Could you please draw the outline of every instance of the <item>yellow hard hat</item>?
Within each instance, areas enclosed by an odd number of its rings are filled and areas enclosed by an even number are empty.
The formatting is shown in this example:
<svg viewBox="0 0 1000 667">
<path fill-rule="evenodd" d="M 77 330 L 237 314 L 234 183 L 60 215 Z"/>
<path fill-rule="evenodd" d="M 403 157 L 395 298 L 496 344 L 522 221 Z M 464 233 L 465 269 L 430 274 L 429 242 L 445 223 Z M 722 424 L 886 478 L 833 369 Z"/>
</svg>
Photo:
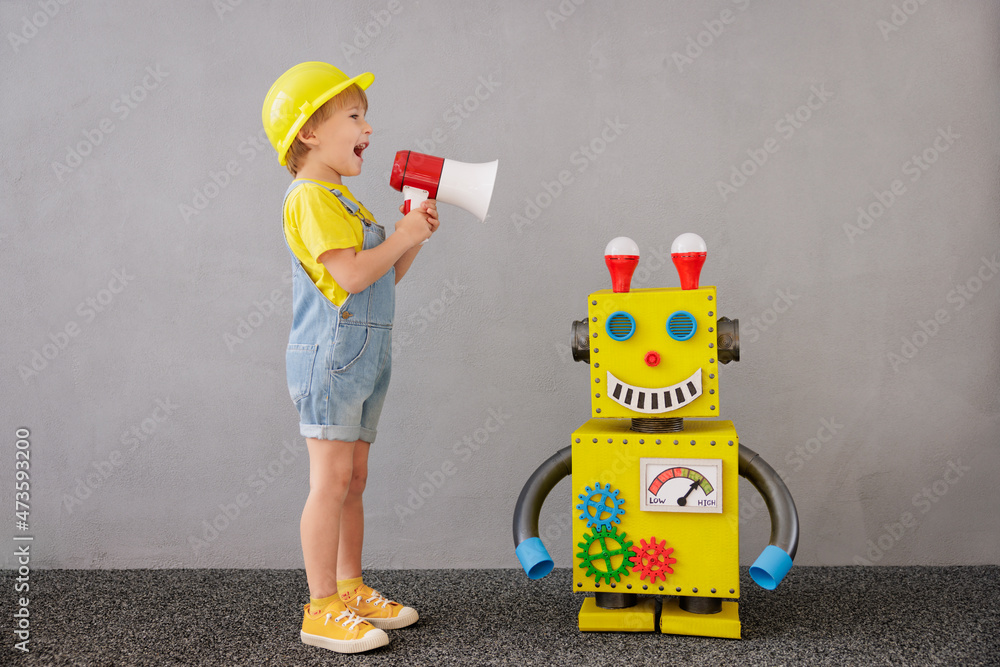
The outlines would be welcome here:
<svg viewBox="0 0 1000 667">
<path fill-rule="evenodd" d="M 325 62 L 304 62 L 289 69 L 278 78 L 266 95 L 262 111 L 263 126 L 270 141 L 278 154 L 280 165 L 286 165 L 286 155 L 298 132 L 312 114 L 327 101 L 351 85 L 356 84 L 362 89 L 366 89 L 373 82 L 374 76 L 369 72 L 350 78 L 339 69 Z"/>
</svg>

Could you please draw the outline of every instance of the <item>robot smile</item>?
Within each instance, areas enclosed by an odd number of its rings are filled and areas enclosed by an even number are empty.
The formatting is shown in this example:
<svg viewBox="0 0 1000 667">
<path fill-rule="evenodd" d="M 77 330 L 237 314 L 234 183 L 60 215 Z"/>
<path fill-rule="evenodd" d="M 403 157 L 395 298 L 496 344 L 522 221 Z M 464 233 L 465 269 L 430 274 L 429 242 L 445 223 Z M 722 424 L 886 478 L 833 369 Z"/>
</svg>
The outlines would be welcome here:
<svg viewBox="0 0 1000 667">
<path fill-rule="evenodd" d="M 616 378 L 611 372 L 607 372 L 607 387 L 610 397 L 619 404 L 633 411 L 650 414 L 657 414 L 675 410 L 698 398 L 702 393 L 701 369 L 699 368 L 688 378 L 674 385 L 658 388 L 646 388 L 629 385 Z"/>
</svg>

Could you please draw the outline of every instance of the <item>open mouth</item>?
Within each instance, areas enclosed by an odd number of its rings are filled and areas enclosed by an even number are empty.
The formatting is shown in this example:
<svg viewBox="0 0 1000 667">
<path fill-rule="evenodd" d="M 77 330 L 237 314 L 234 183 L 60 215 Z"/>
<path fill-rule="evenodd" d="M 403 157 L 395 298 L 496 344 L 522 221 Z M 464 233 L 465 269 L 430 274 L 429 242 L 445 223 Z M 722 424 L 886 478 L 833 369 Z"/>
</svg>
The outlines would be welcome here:
<svg viewBox="0 0 1000 667">
<path fill-rule="evenodd" d="M 363 143 L 355 146 L 354 148 L 354 152 L 358 157 L 363 159 L 362 156 L 363 151 L 367 148 L 368 144 L 367 143 Z"/>
<path fill-rule="evenodd" d="M 607 372 L 607 386 L 610 397 L 617 403 L 634 411 L 650 414 L 657 414 L 675 410 L 691 402 L 702 394 L 701 368 L 699 368 L 688 378 L 674 385 L 658 388 L 648 388 L 633 386 L 625 383 L 616 378 L 611 372 Z"/>
</svg>

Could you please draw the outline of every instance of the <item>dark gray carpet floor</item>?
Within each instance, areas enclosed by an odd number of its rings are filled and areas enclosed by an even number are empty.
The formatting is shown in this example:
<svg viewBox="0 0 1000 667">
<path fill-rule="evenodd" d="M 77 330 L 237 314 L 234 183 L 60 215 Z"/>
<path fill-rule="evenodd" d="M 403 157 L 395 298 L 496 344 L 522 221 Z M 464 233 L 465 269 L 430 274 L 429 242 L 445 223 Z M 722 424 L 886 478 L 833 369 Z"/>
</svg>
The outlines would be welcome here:
<svg viewBox="0 0 1000 667">
<path fill-rule="evenodd" d="M 418 608 L 422 618 L 415 626 L 390 632 L 389 646 L 350 657 L 301 644 L 298 637 L 307 588 L 302 570 L 43 570 L 30 573 L 31 651 L 27 655 L 13 649 L 14 575 L 8 570 L 1 575 L 5 604 L 0 665 L 15 665 L 389 665 L 739 665 L 1000 665 L 1000 567 L 795 567 L 776 592 L 762 591 L 743 572 L 741 608 L 743 640 L 623 633 L 579 633 L 575 623 L 582 595 L 572 593 L 570 571 L 558 569 L 542 581 L 530 582 L 520 570 L 432 570 L 376 571 L 365 574 L 370 585 Z"/>
</svg>

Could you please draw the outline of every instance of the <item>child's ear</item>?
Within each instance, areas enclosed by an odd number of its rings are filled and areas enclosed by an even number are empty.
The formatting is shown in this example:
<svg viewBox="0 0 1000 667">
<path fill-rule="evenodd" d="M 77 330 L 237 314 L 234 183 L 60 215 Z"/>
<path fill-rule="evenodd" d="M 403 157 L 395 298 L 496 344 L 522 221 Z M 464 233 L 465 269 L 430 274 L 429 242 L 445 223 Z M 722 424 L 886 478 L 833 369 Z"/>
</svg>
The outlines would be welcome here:
<svg viewBox="0 0 1000 667">
<path fill-rule="evenodd" d="M 297 136 L 299 140 L 308 145 L 312 146 L 316 144 L 316 139 L 315 132 L 311 129 L 308 130 L 303 128 L 298 131 Z"/>
</svg>

